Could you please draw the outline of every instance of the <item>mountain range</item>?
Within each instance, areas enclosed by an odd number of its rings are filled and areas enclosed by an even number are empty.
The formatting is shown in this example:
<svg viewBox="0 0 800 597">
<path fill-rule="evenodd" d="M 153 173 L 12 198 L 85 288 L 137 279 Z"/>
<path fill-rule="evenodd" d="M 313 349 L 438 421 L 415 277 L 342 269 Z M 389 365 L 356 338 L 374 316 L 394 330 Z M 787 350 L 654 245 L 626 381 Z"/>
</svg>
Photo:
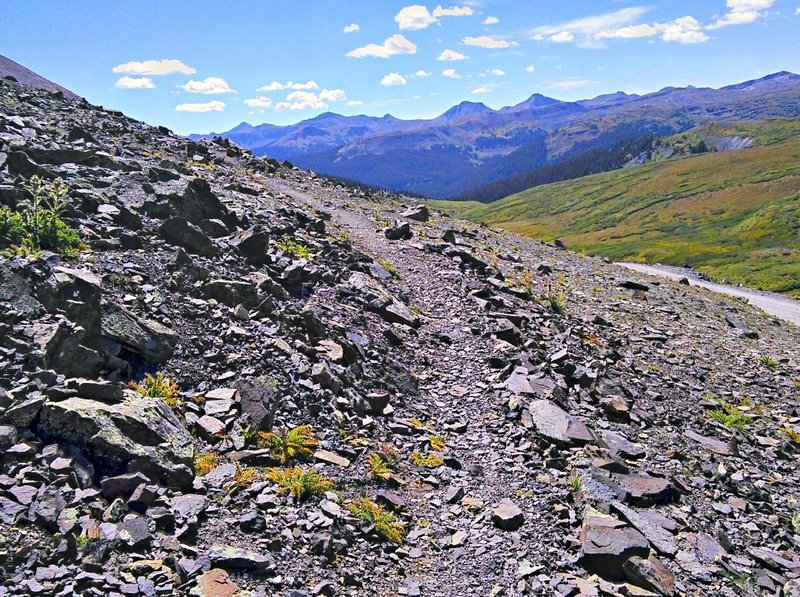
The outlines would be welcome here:
<svg viewBox="0 0 800 597">
<path fill-rule="evenodd" d="M 259 155 L 289 160 L 302 168 L 379 187 L 441 199 L 446 198 L 473 199 L 486 202 L 526 189 L 524 180 L 536 179 L 539 170 L 548 168 L 547 183 L 623 166 L 640 145 L 658 137 L 684 131 L 706 123 L 800 116 L 800 76 L 784 71 L 722 88 L 668 87 L 642 96 L 620 92 L 574 102 L 561 101 L 536 93 L 520 104 L 495 110 L 481 103 L 463 102 L 431 120 L 402 120 L 394 117 L 344 116 L 328 112 L 290 126 L 241 124 L 220 134 Z M 591 152 L 612 153 L 615 157 L 588 171 L 575 166 L 576 162 L 598 162 Z M 214 137 L 216 133 L 189 136 L 195 139 Z"/>
</svg>

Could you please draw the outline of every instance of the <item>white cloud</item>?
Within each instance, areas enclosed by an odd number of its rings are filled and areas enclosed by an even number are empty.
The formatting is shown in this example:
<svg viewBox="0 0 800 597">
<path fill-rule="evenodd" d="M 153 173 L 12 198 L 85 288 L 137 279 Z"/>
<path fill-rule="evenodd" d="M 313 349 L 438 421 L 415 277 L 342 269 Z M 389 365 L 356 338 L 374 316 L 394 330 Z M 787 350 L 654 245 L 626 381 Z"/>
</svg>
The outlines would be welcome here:
<svg viewBox="0 0 800 597">
<path fill-rule="evenodd" d="M 798 7 L 795 12 L 796 15 L 800 15 L 800 7 Z"/>
<path fill-rule="evenodd" d="M 417 30 L 426 28 L 431 24 L 438 21 L 429 11 L 425 6 L 419 5 L 412 5 L 403 8 L 398 12 L 394 19 L 398 24 L 400 30 Z"/>
<path fill-rule="evenodd" d="M 112 68 L 113 73 L 121 74 L 144 75 L 158 75 L 181 74 L 191 75 L 197 73 L 196 69 L 190 67 L 176 59 L 166 59 L 162 60 L 149 60 L 141 62 L 133 61 L 118 65 Z"/>
<path fill-rule="evenodd" d="M 581 18 L 564 23 L 539 27 L 529 31 L 530 37 L 538 42 L 546 40 L 556 43 L 568 43 L 575 42 L 579 47 L 590 48 L 602 48 L 605 40 L 612 39 L 633 39 L 660 36 L 664 42 L 691 43 L 700 43 L 708 41 L 709 37 L 702 31 L 702 26 L 694 17 L 686 16 L 664 23 L 642 23 L 638 22 L 648 9 L 641 7 L 630 7 L 613 12 Z M 774 0 L 728 0 L 729 6 L 733 3 L 737 4 L 774 2 Z"/>
<path fill-rule="evenodd" d="M 156 87 L 150 78 L 144 77 L 135 77 L 123 76 L 115 83 L 115 87 L 121 89 L 152 89 Z"/>
<path fill-rule="evenodd" d="M 262 109 L 267 109 L 272 105 L 272 101 L 270 98 L 262 96 L 252 98 L 248 98 L 242 101 L 244 104 L 250 107 Z"/>
<path fill-rule="evenodd" d="M 338 89 L 323 89 L 319 94 L 320 99 L 324 101 L 337 102 L 341 102 L 346 100 L 347 98 L 344 90 L 336 88 Z"/>
<path fill-rule="evenodd" d="M 526 72 L 530 73 L 534 73 L 536 72 L 536 68 L 534 65 L 530 65 L 525 68 Z"/>
<path fill-rule="evenodd" d="M 727 0 L 727 5 L 729 12 L 724 15 L 714 23 L 706 27 L 709 29 L 717 29 L 728 26 L 746 24 L 754 22 L 763 16 L 765 12 L 773 6 L 775 0 Z"/>
<path fill-rule="evenodd" d="M 289 89 L 294 90 L 302 91 L 319 89 L 319 85 L 315 81 L 311 80 L 304 83 L 290 81 L 283 83 L 276 81 L 256 89 L 257 92 L 269 92 L 285 90 Z"/>
<path fill-rule="evenodd" d="M 282 110 L 286 109 L 293 110 L 316 110 L 325 108 L 325 104 L 316 93 L 305 91 L 294 91 L 287 96 L 286 100 L 278 103 L 275 107 L 276 110 Z"/>
<path fill-rule="evenodd" d="M 180 104 L 175 108 L 177 112 L 199 113 L 203 113 L 215 111 L 223 111 L 227 105 L 224 102 L 216 100 L 205 103 L 188 103 Z"/>
<path fill-rule="evenodd" d="M 347 34 L 356 32 L 360 31 L 360 27 L 357 23 L 353 23 L 344 27 L 343 32 Z"/>
<path fill-rule="evenodd" d="M 191 80 L 180 87 L 190 93 L 207 94 L 214 94 L 237 93 L 236 91 L 230 88 L 228 83 L 225 80 L 218 77 L 209 77 L 201 81 Z"/>
<path fill-rule="evenodd" d="M 465 44 L 469 46 L 474 46 L 492 49 L 502 49 L 519 45 L 515 42 L 510 42 L 505 40 L 501 40 L 488 36 L 480 36 L 476 37 L 464 37 L 462 41 Z"/>
<path fill-rule="evenodd" d="M 431 73 L 427 71 L 423 70 L 418 70 L 415 74 L 416 77 L 421 78 L 426 78 L 431 76 Z"/>
<path fill-rule="evenodd" d="M 397 73 L 390 73 L 383 77 L 380 83 L 381 86 L 401 86 L 407 84 L 406 78 L 401 75 Z"/>
<path fill-rule="evenodd" d="M 440 55 L 437 60 L 442 61 L 458 61 L 467 59 L 469 57 L 457 52 L 449 49 L 445 49 Z"/>
<path fill-rule="evenodd" d="M 433 12 L 433 17 L 439 18 L 440 17 L 449 17 L 472 16 L 474 13 L 471 7 L 465 6 L 461 7 L 455 6 L 448 8 L 444 8 L 441 6 L 437 6 Z"/>
<path fill-rule="evenodd" d="M 558 43 L 568 43 L 574 41 L 575 37 L 574 34 L 568 31 L 563 31 L 549 37 L 551 42 Z"/>
<path fill-rule="evenodd" d="M 347 53 L 346 56 L 356 58 L 372 57 L 387 58 L 391 56 L 402 54 L 416 54 L 417 50 L 417 46 L 400 34 L 395 34 L 383 42 L 383 44 L 370 44 L 353 50 Z"/>
<path fill-rule="evenodd" d="M 666 42 L 675 42 L 685 44 L 701 43 L 709 40 L 709 38 L 701 29 L 701 24 L 693 17 L 688 16 L 677 19 L 671 23 L 659 25 L 662 32 L 662 40 Z"/>
<path fill-rule="evenodd" d="M 472 90 L 472 94 L 482 94 L 489 93 L 491 90 L 488 88 L 484 87 L 480 87 Z"/>
<path fill-rule="evenodd" d="M 499 68 L 494 68 L 487 71 L 488 76 L 489 75 L 496 76 L 505 76 L 506 72 Z"/>
<path fill-rule="evenodd" d="M 346 103 L 347 106 L 351 107 L 355 107 L 364 105 L 364 102 L 360 100 L 351 100 Z"/>
<path fill-rule="evenodd" d="M 551 89 L 562 90 L 572 90 L 582 88 L 591 85 L 593 81 L 586 79 L 582 79 L 572 78 L 553 83 L 549 86 Z"/>
<path fill-rule="evenodd" d="M 488 16 L 483 22 L 484 25 L 490 25 L 499 23 L 499 19 L 493 16 Z"/>
<path fill-rule="evenodd" d="M 461 75 L 454 69 L 450 68 L 442 71 L 442 76 L 453 79 L 458 79 L 462 78 Z"/>
</svg>

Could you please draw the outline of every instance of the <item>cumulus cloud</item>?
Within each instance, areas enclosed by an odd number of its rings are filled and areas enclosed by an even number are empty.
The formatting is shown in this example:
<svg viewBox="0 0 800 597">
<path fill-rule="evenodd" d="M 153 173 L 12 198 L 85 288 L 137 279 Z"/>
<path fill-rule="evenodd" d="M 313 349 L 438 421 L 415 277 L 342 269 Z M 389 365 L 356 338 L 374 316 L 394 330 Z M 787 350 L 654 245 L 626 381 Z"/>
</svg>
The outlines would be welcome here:
<svg viewBox="0 0 800 597">
<path fill-rule="evenodd" d="M 472 94 L 482 94 L 489 93 L 491 90 L 488 88 L 484 87 L 480 87 L 472 90 Z"/>
<path fill-rule="evenodd" d="M 371 57 L 388 58 L 395 55 L 404 54 L 416 54 L 417 50 L 417 46 L 400 34 L 395 34 L 384 41 L 383 44 L 371 44 L 352 50 L 346 54 L 347 57 L 360 58 Z"/>
<path fill-rule="evenodd" d="M 426 28 L 432 24 L 440 22 L 437 20 L 442 17 L 455 17 L 470 16 L 474 14 L 473 8 L 466 6 L 453 6 L 446 9 L 440 5 L 435 8 L 431 14 L 426 6 L 420 5 L 411 5 L 403 8 L 398 12 L 394 19 L 400 30 L 418 30 Z"/>
<path fill-rule="evenodd" d="M 707 27 L 709 29 L 717 29 L 728 26 L 746 24 L 754 22 L 763 16 L 767 10 L 773 6 L 775 0 L 727 0 L 728 12 L 715 22 Z"/>
<path fill-rule="evenodd" d="M 344 90 L 336 88 L 338 89 L 323 89 L 319 94 L 320 99 L 324 101 L 337 102 L 341 102 L 347 100 Z"/>
<path fill-rule="evenodd" d="M 175 108 L 177 112 L 198 113 L 202 113 L 218 111 L 223 111 L 227 105 L 224 102 L 215 100 L 204 103 L 186 103 L 180 104 Z"/>
<path fill-rule="evenodd" d="M 662 41 L 688 44 L 707 42 L 709 38 L 702 30 L 702 26 L 694 17 L 688 16 L 682 17 L 670 22 L 640 23 L 641 18 L 648 10 L 641 7 L 630 7 L 613 12 L 586 17 L 559 24 L 537 27 L 529 32 L 532 39 L 539 41 L 549 41 L 555 43 L 568 43 L 575 42 L 579 47 L 590 48 L 602 48 L 606 39 L 633 39 L 660 36 Z M 770 2 L 775 0 L 729 0 L 729 2 Z"/>
<path fill-rule="evenodd" d="M 407 80 L 401 75 L 397 73 L 390 73 L 383 77 L 380 83 L 381 86 L 401 86 L 407 84 Z"/>
<path fill-rule="evenodd" d="M 313 91 L 295 90 L 288 94 L 285 100 L 277 103 L 274 109 L 278 111 L 285 110 L 317 110 L 327 108 L 327 102 L 342 102 L 347 99 L 344 90 L 340 89 L 323 89 L 317 93 Z"/>
<path fill-rule="evenodd" d="M 461 75 L 454 69 L 450 68 L 442 71 L 442 76 L 453 79 L 458 79 L 462 78 Z"/>
<path fill-rule="evenodd" d="M 487 74 L 494 76 L 505 76 L 506 72 L 499 68 L 495 68 L 488 71 L 487 70 Z"/>
<path fill-rule="evenodd" d="M 156 75 L 183 74 L 189 75 L 197 73 L 196 69 L 188 66 L 179 60 L 175 59 L 165 59 L 161 60 L 132 61 L 112 67 L 112 73 L 122 74 L 141 75 L 149 76 Z"/>
<path fill-rule="evenodd" d="M 453 6 L 449 8 L 444 8 L 441 6 L 437 6 L 432 13 L 434 18 L 445 17 L 449 17 L 472 16 L 474 13 L 472 8 L 468 6 L 459 7 L 457 6 Z"/>
<path fill-rule="evenodd" d="M 427 71 L 423 70 L 419 70 L 413 75 L 419 78 L 426 78 L 431 76 L 431 73 Z"/>
<path fill-rule="evenodd" d="M 268 109 L 272 105 L 272 101 L 270 98 L 263 96 L 257 96 L 259 97 L 249 98 L 244 100 L 243 103 L 248 106 L 253 108 L 264 109 Z"/>
<path fill-rule="evenodd" d="M 515 42 L 510 42 L 505 40 L 501 40 L 488 36 L 479 36 L 477 37 L 464 37 L 462 41 L 465 45 L 481 47 L 491 49 L 502 49 L 519 45 Z"/>
<path fill-rule="evenodd" d="M 525 68 L 526 72 L 530 73 L 534 73 L 536 72 L 536 68 L 534 65 L 530 65 Z"/>
<path fill-rule="evenodd" d="M 488 16 L 483 22 L 484 25 L 490 25 L 499 23 L 499 19 L 496 17 L 492 16 Z"/>
<path fill-rule="evenodd" d="M 360 26 L 356 23 L 351 24 L 344 27 L 343 32 L 347 34 L 357 32 L 360 30 Z"/>
<path fill-rule="evenodd" d="M 426 28 L 433 23 L 437 22 L 437 20 L 424 5 L 412 5 L 403 8 L 397 13 L 394 19 L 401 30 L 417 30 Z"/>
<path fill-rule="evenodd" d="M 217 77 L 210 77 L 199 81 L 191 80 L 180 87 L 189 93 L 206 94 L 216 94 L 237 93 L 235 90 L 231 89 L 229 85 L 224 79 Z"/>
<path fill-rule="evenodd" d="M 294 91 L 287 96 L 286 100 L 278 103 L 275 108 L 277 110 L 315 110 L 322 109 L 326 106 L 324 102 L 316 93 L 305 91 Z"/>
<path fill-rule="evenodd" d="M 345 104 L 349 107 L 354 107 L 361 106 L 365 103 L 364 102 L 360 100 L 350 100 Z"/>
<path fill-rule="evenodd" d="M 449 49 L 445 49 L 439 56 L 436 60 L 443 61 L 457 61 L 464 60 L 469 57 L 458 52 Z"/>
<path fill-rule="evenodd" d="M 319 85 L 315 81 L 311 80 L 304 83 L 289 81 L 283 83 L 275 81 L 267 85 L 262 86 L 256 89 L 257 92 L 269 92 L 287 90 L 306 91 L 319 89 Z"/>
<path fill-rule="evenodd" d="M 115 83 L 115 87 L 121 89 L 152 89 L 156 87 L 150 78 L 144 77 L 135 77 L 123 76 Z"/>
</svg>

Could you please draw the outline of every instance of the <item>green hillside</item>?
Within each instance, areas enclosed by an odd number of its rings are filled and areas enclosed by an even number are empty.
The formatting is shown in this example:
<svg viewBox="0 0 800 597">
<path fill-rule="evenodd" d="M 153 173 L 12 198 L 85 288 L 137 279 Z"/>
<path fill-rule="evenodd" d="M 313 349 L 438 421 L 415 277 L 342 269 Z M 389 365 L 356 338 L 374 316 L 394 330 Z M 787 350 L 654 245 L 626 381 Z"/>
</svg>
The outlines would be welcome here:
<svg viewBox="0 0 800 597">
<path fill-rule="evenodd" d="M 534 188 L 487 205 L 476 203 L 437 203 L 463 218 L 480 221 L 542 240 L 562 239 L 569 248 L 621 260 L 676 265 L 688 264 L 716 279 L 800 296 L 800 121 L 776 121 L 715 126 L 715 135 L 736 135 L 752 137 L 758 146 L 734 152 L 714 152 L 653 163 Z"/>
</svg>

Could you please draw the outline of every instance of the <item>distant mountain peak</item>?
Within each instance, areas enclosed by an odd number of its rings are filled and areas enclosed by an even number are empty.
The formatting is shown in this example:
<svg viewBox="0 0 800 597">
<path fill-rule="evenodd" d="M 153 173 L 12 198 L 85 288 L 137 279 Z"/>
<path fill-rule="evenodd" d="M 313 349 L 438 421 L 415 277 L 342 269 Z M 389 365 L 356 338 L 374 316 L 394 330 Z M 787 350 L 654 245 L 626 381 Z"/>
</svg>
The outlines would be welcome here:
<svg viewBox="0 0 800 597">
<path fill-rule="evenodd" d="M 564 103 L 560 100 L 545 96 L 537 92 L 533 94 L 526 100 L 516 105 L 506 107 L 501 110 L 503 112 L 517 112 L 531 110 L 548 107 Z"/>
<path fill-rule="evenodd" d="M 747 81 L 737 84 L 724 87 L 721 90 L 758 90 L 762 91 L 769 90 L 777 90 L 787 88 L 795 88 L 800 86 L 800 75 L 787 71 L 779 71 L 757 79 Z"/>
<path fill-rule="evenodd" d="M 480 102 L 462 101 L 462 102 L 448 110 L 438 117 L 437 120 L 453 120 L 464 117 L 482 113 L 491 112 L 491 108 Z"/>
</svg>

